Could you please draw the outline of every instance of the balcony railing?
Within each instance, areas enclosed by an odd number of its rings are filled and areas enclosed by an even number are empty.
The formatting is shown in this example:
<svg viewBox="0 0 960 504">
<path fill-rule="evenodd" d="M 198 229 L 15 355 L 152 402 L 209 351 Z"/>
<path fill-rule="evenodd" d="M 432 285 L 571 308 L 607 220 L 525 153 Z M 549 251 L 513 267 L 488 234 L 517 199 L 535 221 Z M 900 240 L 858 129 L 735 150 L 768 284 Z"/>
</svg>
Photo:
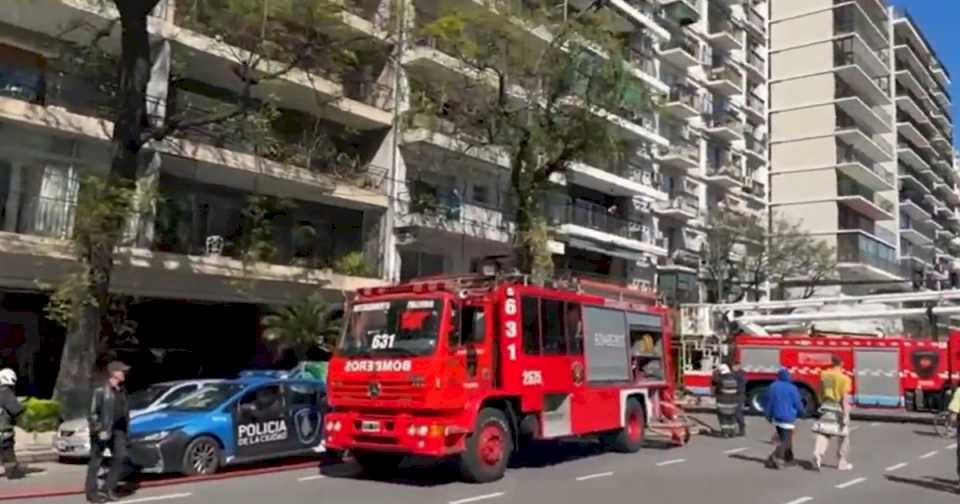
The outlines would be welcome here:
<svg viewBox="0 0 960 504">
<path fill-rule="evenodd" d="M 883 63 L 887 62 L 887 56 L 888 52 L 886 49 L 874 50 L 862 44 L 855 38 L 851 36 L 834 40 L 834 66 L 838 67 L 849 65 L 857 65 L 865 68 L 869 68 L 871 63 L 866 60 L 862 52 L 871 52 Z M 862 45 L 864 51 L 857 51 L 854 47 L 858 45 Z"/>
<path fill-rule="evenodd" d="M 648 244 L 666 248 L 666 241 L 661 237 L 654 236 L 651 227 L 638 222 L 628 220 L 617 215 L 608 208 L 593 202 L 582 200 L 577 200 L 570 203 L 557 205 L 548 205 L 547 210 L 548 217 L 554 225 L 571 224 L 639 241 Z"/>
<path fill-rule="evenodd" d="M 758 139 L 751 135 L 747 135 L 745 139 L 745 146 L 746 150 L 756 153 L 762 156 L 766 155 L 767 150 L 766 145 L 767 143 L 765 139 Z"/>
<path fill-rule="evenodd" d="M 892 185 L 894 182 L 894 175 L 884 168 L 881 164 L 874 161 L 862 153 L 854 147 L 838 140 L 838 163 L 857 163 L 862 165 L 875 174 L 881 177 Z"/>
<path fill-rule="evenodd" d="M 744 131 L 744 126 L 738 113 L 732 110 L 722 110 L 713 114 L 705 117 L 706 123 L 710 129 L 725 128 L 731 129 L 738 134 L 742 135 Z"/>
<path fill-rule="evenodd" d="M 699 164 L 700 156 L 700 150 L 699 145 L 686 138 L 674 137 L 670 139 L 670 145 L 666 146 L 660 146 L 659 150 L 660 156 L 679 156 L 685 158 L 695 164 Z"/>
<path fill-rule="evenodd" d="M 685 84 L 680 84 L 671 86 L 668 97 L 668 103 L 680 103 L 700 111 L 704 109 L 704 102 L 703 98 L 695 87 Z"/>
<path fill-rule="evenodd" d="M 935 239 L 934 233 L 924 226 L 922 226 L 908 215 L 900 211 L 900 230 L 911 230 L 917 232 L 931 240 Z"/>
<path fill-rule="evenodd" d="M 675 33 L 670 40 L 661 43 L 661 50 L 666 51 L 675 49 L 679 49 L 686 53 L 698 61 L 700 58 L 700 45 L 697 39 L 685 32 Z"/>
<path fill-rule="evenodd" d="M 896 208 L 895 203 L 882 196 L 880 192 L 871 190 L 847 179 L 840 180 L 838 191 L 838 196 L 854 196 L 861 197 L 873 203 L 888 213 L 894 213 Z"/>
<path fill-rule="evenodd" d="M 0 194 L 0 214 L 5 214 L 9 206 L 15 206 L 16 218 L 10 227 L 5 227 L 5 219 L 0 219 L 0 230 L 10 232 L 66 240 L 74 238 L 74 229 L 78 208 L 76 193 L 54 197 L 42 196 L 34 192 L 11 192 L 6 194 Z"/>
<path fill-rule="evenodd" d="M 713 81 L 719 81 L 724 80 L 732 82 L 738 86 L 742 86 L 743 75 L 741 71 L 733 65 L 732 61 L 728 59 L 715 58 L 712 65 L 708 71 L 708 80 Z"/>
<path fill-rule="evenodd" d="M 762 15 L 754 8 L 751 7 L 746 10 L 746 18 L 748 25 L 754 28 L 760 33 L 765 34 L 766 32 L 766 22 Z"/>
<path fill-rule="evenodd" d="M 747 96 L 746 101 L 747 107 L 753 110 L 761 113 L 764 112 L 765 106 L 765 101 L 760 96 L 753 92 L 750 92 Z"/>
<path fill-rule="evenodd" d="M 671 200 L 664 202 L 660 205 L 666 209 L 672 209 L 679 210 L 693 217 L 698 217 L 700 211 L 698 201 L 695 197 L 679 191 L 674 191 L 671 195 Z"/>
<path fill-rule="evenodd" d="M 899 264 L 897 260 L 895 248 L 859 231 L 838 232 L 837 239 L 837 245 L 838 263 L 859 263 L 874 267 L 891 274 L 899 274 Z"/>
</svg>

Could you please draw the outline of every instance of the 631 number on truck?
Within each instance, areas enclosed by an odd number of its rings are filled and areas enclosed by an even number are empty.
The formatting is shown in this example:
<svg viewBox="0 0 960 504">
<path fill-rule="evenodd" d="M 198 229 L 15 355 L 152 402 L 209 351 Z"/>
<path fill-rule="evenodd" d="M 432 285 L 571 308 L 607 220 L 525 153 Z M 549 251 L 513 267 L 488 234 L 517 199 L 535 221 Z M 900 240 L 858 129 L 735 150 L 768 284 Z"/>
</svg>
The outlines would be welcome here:
<svg viewBox="0 0 960 504">
<path fill-rule="evenodd" d="M 398 286 L 361 290 L 347 306 L 346 327 L 329 368 L 329 397 L 333 410 L 326 417 L 327 448 L 349 451 L 366 472 L 383 475 L 396 469 L 405 455 L 457 458 L 464 480 L 481 483 L 501 478 L 511 454 L 529 440 L 596 436 L 618 452 L 638 451 L 651 424 L 669 425 L 674 439 L 684 443 L 690 433 L 676 421 L 680 412 L 674 407 L 670 352 L 670 324 L 665 310 L 650 292 L 578 281 L 545 287 L 530 285 L 522 278 L 473 276 L 409 282 Z"/>
</svg>

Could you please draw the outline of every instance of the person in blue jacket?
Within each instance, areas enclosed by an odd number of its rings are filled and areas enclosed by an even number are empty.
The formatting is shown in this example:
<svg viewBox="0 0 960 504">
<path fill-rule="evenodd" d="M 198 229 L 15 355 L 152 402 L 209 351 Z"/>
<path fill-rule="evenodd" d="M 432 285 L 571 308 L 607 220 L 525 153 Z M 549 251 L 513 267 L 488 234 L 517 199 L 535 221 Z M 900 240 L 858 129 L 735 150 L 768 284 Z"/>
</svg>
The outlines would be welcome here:
<svg viewBox="0 0 960 504">
<path fill-rule="evenodd" d="M 776 427 L 778 441 L 774 451 L 767 460 L 766 466 L 772 469 L 779 469 L 781 460 L 788 465 L 795 464 L 792 444 L 796 421 L 804 409 L 798 388 L 793 384 L 788 370 L 782 367 L 778 372 L 776 381 L 769 387 L 766 395 L 765 410 L 766 419 Z"/>
</svg>

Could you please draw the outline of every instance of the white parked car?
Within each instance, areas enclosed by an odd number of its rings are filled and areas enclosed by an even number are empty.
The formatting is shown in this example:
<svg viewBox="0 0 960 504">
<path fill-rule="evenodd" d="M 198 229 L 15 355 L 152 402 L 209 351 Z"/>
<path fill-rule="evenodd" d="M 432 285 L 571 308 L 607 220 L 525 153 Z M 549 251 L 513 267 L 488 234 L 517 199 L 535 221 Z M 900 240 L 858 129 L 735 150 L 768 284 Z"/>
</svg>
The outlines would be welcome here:
<svg viewBox="0 0 960 504">
<path fill-rule="evenodd" d="M 221 380 L 189 380 L 185 381 L 174 381 L 155 384 L 130 396 L 129 403 L 131 418 L 140 415 L 156 411 L 196 391 L 205 384 L 214 383 Z M 60 426 L 53 440 L 54 448 L 61 459 L 79 459 L 88 458 L 90 454 L 90 436 L 87 418 L 79 418 L 63 422 Z"/>
</svg>

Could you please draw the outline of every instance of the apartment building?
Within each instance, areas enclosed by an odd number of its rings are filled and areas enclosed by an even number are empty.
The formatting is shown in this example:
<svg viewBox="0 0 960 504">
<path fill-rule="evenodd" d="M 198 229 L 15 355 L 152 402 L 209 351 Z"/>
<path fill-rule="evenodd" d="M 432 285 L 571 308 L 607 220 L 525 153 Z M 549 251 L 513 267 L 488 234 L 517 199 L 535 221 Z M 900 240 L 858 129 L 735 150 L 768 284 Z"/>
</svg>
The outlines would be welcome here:
<svg viewBox="0 0 960 504">
<path fill-rule="evenodd" d="M 634 0 L 604 4 L 623 32 L 635 85 L 645 87 L 660 105 L 654 114 L 624 112 L 614 119 L 621 123 L 625 138 L 634 146 L 622 160 L 584 159 L 574 165 L 557 187 L 547 211 L 554 239 L 551 243 L 557 269 L 645 287 L 658 286 L 673 301 L 699 300 L 698 261 L 712 209 L 725 207 L 744 212 L 763 212 L 767 202 L 766 53 L 766 4 L 733 0 Z M 430 273 L 470 271 L 483 257 L 509 253 L 513 214 L 506 185 L 506 160 L 492 152 L 473 152 L 467 155 L 454 147 L 456 140 L 418 126 L 437 119 L 414 117 L 399 124 L 402 167 L 396 178 L 406 181 L 398 194 L 397 245 L 401 279 Z M 411 93 L 461 66 L 434 41 L 419 39 L 405 51 L 403 74 Z M 415 26 L 430 21 L 437 13 L 432 2 L 417 3 Z M 588 2 L 570 1 L 565 8 L 573 11 L 589 6 Z M 443 109 L 455 110 L 457 104 L 449 103 Z"/>
<path fill-rule="evenodd" d="M 896 288 L 897 284 L 912 281 L 934 287 L 944 280 L 957 208 L 956 172 L 953 166 L 952 127 L 950 116 L 949 76 L 916 25 L 909 17 L 878 0 L 812 0 L 806 1 L 772 0 L 770 4 L 770 89 L 771 213 L 802 223 L 804 229 L 835 247 L 844 290 Z"/>
<path fill-rule="evenodd" d="M 241 130 L 224 137 L 214 124 L 179 132 L 175 137 L 148 146 L 149 161 L 138 183 L 161 195 L 155 208 L 131 218 L 129 239 L 119 254 L 112 282 L 114 290 L 140 299 L 129 311 L 139 326 L 130 344 L 138 347 L 189 348 L 202 354 L 206 373 L 230 372 L 257 361 L 260 305 L 286 303 L 319 293 L 336 303 L 346 290 L 382 284 L 380 241 L 390 200 L 374 181 L 383 179 L 389 157 L 379 152 L 394 120 L 392 97 L 371 81 L 348 75 L 335 82 L 319 63 L 290 72 L 255 97 L 275 104 L 277 116 L 270 126 L 279 142 L 266 150 Z M 53 379 L 64 332 L 44 318 L 44 285 L 54 285 L 77 266 L 69 241 L 77 218 L 77 199 L 86 175 L 106 172 L 114 104 L 109 90 L 112 76 L 64 63 L 65 46 L 91 34 L 76 27 L 100 30 L 116 17 L 109 3 L 95 0 L 13 0 L 5 3 L 0 24 L 0 343 L 0 359 L 18 364 L 27 383 Z M 205 24 L 218 15 L 216 2 L 167 2 L 161 4 L 150 19 L 150 35 L 156 56 L 149 101 L 152 115 L 213 112 L 236 104 L 235 58 L 244 53 L 227 38 L 211 38 Z M 331 30 L 362 40 L 372 62 L 362 70 L 378 76 L 390 49 L 373 7 L 359 5 L 339 16 Z M 276 199 L 284 205 L 265 232 L 273 238 L 271 253 L 250 259 L 244 246 L 251 196 Z M 312 140 L 305 133 L 320 130 L 361 162 L 348 167 L 311 157 Z"/>
</svg>

